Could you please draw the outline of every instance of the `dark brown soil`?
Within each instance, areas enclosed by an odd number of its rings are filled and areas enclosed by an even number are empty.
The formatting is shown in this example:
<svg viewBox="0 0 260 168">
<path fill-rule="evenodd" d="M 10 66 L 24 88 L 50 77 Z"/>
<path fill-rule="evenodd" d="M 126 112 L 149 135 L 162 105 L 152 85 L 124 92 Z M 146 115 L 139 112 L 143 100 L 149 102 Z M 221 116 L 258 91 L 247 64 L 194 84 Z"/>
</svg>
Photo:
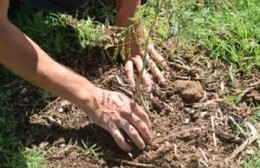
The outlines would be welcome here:
<svg viewBox="0 0 260 168">
<path fill-rule="evenodd" d="M 151 95 L 148 99 L 150 103 L 150 113 L 155 137 L 152 144 L 148 146 L 143 152 L 136 149 L 130 153 L 126 153 L 120 150 L 107 132 L 93 124 L 88 118 L 85 113 L 69 102 L 61 99 L 56 99 L 38 112 L 31 113 L 30 103 L 33 101 L 33 96 L 23 96 L 26 95 L 32 95 L 36 89 L 27 83 L 19 83 L 20 87 L 27 88 L 26 94 L 22 93 L 17 95 L 16 106 L 20 108 L 20 112 L 27 114 L 24 120 L 19 120 L 20 125 L 17 134 L 22 139 L 24 144 L 29 147 L 34 145 L 44 149 L 50 148 L 51 152 L 48 156 L 48 166 L 54 168 L 60 166 L 65 168 L 78 167 L 76 168 L 97 167 L 160 167 L 164 168 L 177 167 L 239 167 L 238 156 L 232 162 L 225 162 L 225 159 L 246 139 L 243 135 L 235 133 L 236 126 L 229 118 L 233 118 L 235 122 L 242 123 L 244 118 L 250 115 L 254 112 L 247 102 L 259 102 L 259 82 L 260 76 L 258 71 L 254 71 L 250 74 L 238 74 L 235 80 L 237 84 L 233 85 L 228 74 L 228 67 L 222 64 L 208 61 L 207 58 L 202 56 L 205 63 L 198 62 L 192 64 L 192 58 L 189 61 L 181 60 L 188 67 L 184 68 L 171 64 L 171 72 L 165 72 L 168 82 L 163 85 L 155 85 Z M 96 85 L 110 90 L 121 91 L 130 97 L 132 93 L 127 84 L 123 70 L 113 64 L 104 57 L 94 57 L 78 66 L 82 68 L 74 69 L 83 74 Z M 89 146 L 96 144 L 101 148 L 97 152 L 101 153 L 97 159 L 93 154 L 85 152 L 82 140 Z M 248 90 L 240 101 L 233 103 L 226 101 L 225 96 L 234 95 L 241 92 Z M 98 52 L 89 55 L 102 55 Z"/>
</svg>

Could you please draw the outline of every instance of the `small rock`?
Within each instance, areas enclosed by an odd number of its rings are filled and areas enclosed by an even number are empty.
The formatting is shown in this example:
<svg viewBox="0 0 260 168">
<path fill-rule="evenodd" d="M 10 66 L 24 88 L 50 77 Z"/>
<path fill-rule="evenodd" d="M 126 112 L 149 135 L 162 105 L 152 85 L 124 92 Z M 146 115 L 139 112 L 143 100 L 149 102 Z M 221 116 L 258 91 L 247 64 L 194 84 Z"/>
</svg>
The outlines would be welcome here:
<svg viewBox="0 0 260 168">
<path fill-rule="evenodd" d="M 64 144 L 60 144 L 62 145 L 59 145 L 59 147 L 63 148 L 67 145 Z"/>
<path fill-rule="evenodd" d="M 70 104 L 70 102 L 66 100 L 63 100 L 60 105 L 62 107 L 66 106 Z"/>
<path fill-rule="evenodd" d="M 40 142 L 39 148 L 42 149 L 49 145 L 49 142 L 42 142 L 41 144 Z"/>
<path fill-rule="evenodd" d="M 188 124 L 190 122 L 189 118 L 186 118 L 184 122 L 186 124 Z"/>
<path fill-rule="evenodd" d="M 25 94 L 28 90 L 27 88 L 23 88 L 21 92 L 21 94 Z"/>
<path fill-rule="evenodd" d="M 184 108 L 184 111 L 190 114 L 193 114 L 195 111 L 195 109 L 189 108 Z"/>
<path fill-rule="evenodd" d="M 128 155 L 131 159 L 133 158 L 133 154 L 129 152 Z"/>
<path fill-rule="evenodd" d="M 57 110 L 61 113 L 64 112 L 63 108 L 61 107 Z"/>
<path fill-rule="evenodd" d="M 65 139 L 62 137 L 60 137 L 60 138 L 56 140 L 53 144 L 57 146 L 58 146 L 65 143 Z"/>
<path fill-rule="evenodd" d="M 209 112 L 201 112 L 200 115 L 200 117 L 204 118 L 208 113 Z"/>
<path fill-rule="evenodd" d="M 166 146 L 171 146 L 171 145 L 167 140 L 165 143 Z"/>
</svg>

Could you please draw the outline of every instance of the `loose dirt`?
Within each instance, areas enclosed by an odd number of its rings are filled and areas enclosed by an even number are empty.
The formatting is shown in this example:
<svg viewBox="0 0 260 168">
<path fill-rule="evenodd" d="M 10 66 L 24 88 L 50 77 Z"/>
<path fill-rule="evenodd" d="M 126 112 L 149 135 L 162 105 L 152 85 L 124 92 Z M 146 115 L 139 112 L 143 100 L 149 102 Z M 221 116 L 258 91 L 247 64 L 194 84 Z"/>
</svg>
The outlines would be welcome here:
<svg viewBox="0 0 260 168">
<path fill-rule="evenodd" d="M 126 153 L 120 150 L 107 132 L 93 124 L 88 118 L 86 114 L 69 102 L 59 98 L 48 104 L 38 112 L 30 113 L 30 104 L 33 100 L 33 96 L 24 96 L 31 95 L 38 90 L 26 83 L 18 84 L 22 87 L 27 88 L 27 94 L 22 93 L 16 96 L 15 106 L 21 110 L 19 111 L 28 115 L 22 120 L 16 119 L 20 126 L 16 133 L 23 141 L 26 146 L 38 146 L 43 150 L 48 149 L 52 151 L 47 157 L 49 167 L 56 167 L 60 166 L 65 168 L 78 167 L 76 168 L 87 167 L 160 167 L 164 168 L 177 167 L 230 167 L 239 166 L 239 162 L 238 157 L 229 162 L 224 160 L 247 138 L 242 134 L 234 133 L 237 128 L 236 123 L 242 123 L 243 119 L 254 112 L 247 102 L 251 99 L 255 101 L 259 101 L 259 86 L 257 83 L 260 77 L 258 71 L 252 71 L 253 77 L 241 73 L 236 79 L 240 86 L 233 85 L 228 74 L 228 67 L 224 64 L 209 62 L 207 64 L 197 63 L 190 68 L 177 67 L 172 63 L 170 72 L 165 72 L 165 75 L 168 80 L 166 84 L 162 85 L 155 84 L 154 89 L 148 99 L 151 119 L 155 136 L 152 143 L 143 152 L 136 149 L 130 153 Z M 114 65 L 107 59 L 103 57 L 92 57 L 92 60 L 88 60 L 74 67 L 82 67 L 74 70 L 84 73 L 86 77 L 99 87 L 122 92 L 129 96 L 134 94 L 129 88 L 123 70 L 119 67 Z M 234 103 L 225 100 L 226 96 L 241 93 L 246 90 L 240 102 Z M 100 148 L 95 151 L 100 154 L 97 158 L 91 150 L 85 150 L 84 144 L 90 147 L 96 144 Z M 182 60 L 188 67 L 192 63 Z M 197 71 L 193 71 L 191 76 L 190 69 L 197 69 Z M 100 55 L 97 51 L 91 55 Z M 239 156 L 244 156 L 243 152 Z"/>
</svg>

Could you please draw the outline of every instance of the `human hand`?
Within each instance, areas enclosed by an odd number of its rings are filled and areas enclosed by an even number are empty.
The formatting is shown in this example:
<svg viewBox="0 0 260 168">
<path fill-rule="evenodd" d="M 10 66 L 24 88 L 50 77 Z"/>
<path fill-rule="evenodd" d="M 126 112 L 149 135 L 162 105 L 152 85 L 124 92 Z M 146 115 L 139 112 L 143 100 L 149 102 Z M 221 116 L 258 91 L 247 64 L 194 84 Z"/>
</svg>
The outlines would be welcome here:
<svg viewBox="0 0 260 168">
<path fill-rule="evenodd" d="M 89 112 L 88 115 L 95 123 L 108 131 L 119 146 L 122 149 L 126 151 L 131 151 L 132 147 L 127 143 L 124 137 L 120 131 L 121 129 L 125 131 L 139 149 L 144 149 L 146 144 L 150 144 L 152 137 L 151 128 L 151 124 L 148 115 L 144 112 L 140 106 L 132 100 L 123 94 L 118 92 L 114 92 L 97 88 L 93 97 L 92 101 L 88 104 L 86 109 L 82 109 Z"/>
<path fill-rule="evenodd" d="M 136 84 L 134 74 L 134 65 L 141 76 L 143 81 L 143 82 L 149 92 L 152 88 L 152 81 L 148 74 L 146 69 L 142 70 L 144 66 L 144 62 L 146 63 L 151 71 L 153 76 L 158 79 L 159 82 L 163 82 L 166 80 L 157 66 L 157 63 L 163 70 L 169 70 L 169 67 L 163 57 L 157 52 L 152 44 L 147 45 L 149 46 L 143 46 L 146 45 L 145 31 L 141 24 L 141 20 L 136 15 L 140 8 L 141 0 L 126 1 L 122 0 L 117 0 L 117 19 L 116 23 L 117 27 L 122 27 L 126 28 L 126 31 L 121 32 L 119 36 L 123 35 L 122 42 L 119 46 L 120 53 L 125 53 L 126 58 L 125 67 L 126 74 L 129 80 L 129 82 L 132 88 L 135 88 Z M 146 54 L 146 47 L 148 52 Z"/>
<path fill-rule="evenodd" d="M 141 74 L 142 80 L 148 91 L 152 90 L 152 84 L 153 82 L 148 73 L 146 69 L 142 70 L 145 62 L 150 70 L 154 78 L 158 78 L 157 79 L 159 83 L 164 83 L 165 79 L 162 73 L 158 67 L 157 64 L 164 70 L 169 70 L 169 67 L 166 60 L 156 51 L 154 45 L 150 43 L 151 44 L 148 44 L 147 48 L 141 49 L 141 47 L 140 47 L 144 40 L 144 34 L 142 29 L 140 24 L 140 26 L 137 26 L 136 31 L 135 29 L 138 38 L 134 40 L 127 42 L 126 43 L 121 49 L 130 48 L 131 53 L 131 57 L 127 58 L 126 62 L 125 63 L 125 71 L 130 83 L 131 88 L 135 88 L 136 84 L 134 74 L 134 66 L 135 66 L 139 74 Z M 131 38 L 129 39 L 134 39 L 134 34 L 132 32 Z M 144 53 L 146 49 L 148 53 Z M 130 38 L 125 38 L 128 39 Z"/>
</svg>

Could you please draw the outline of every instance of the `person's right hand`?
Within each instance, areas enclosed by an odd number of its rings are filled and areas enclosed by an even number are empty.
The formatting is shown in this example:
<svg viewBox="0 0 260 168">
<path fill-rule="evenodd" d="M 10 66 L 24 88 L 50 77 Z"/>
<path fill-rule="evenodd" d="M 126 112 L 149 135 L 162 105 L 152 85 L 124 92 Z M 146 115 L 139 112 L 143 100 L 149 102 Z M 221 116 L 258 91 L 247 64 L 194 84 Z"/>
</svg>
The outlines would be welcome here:
<svg viewBox="0 0 260 168">
<path fill-rule="evenodd" d="M 132 100 L 123 94 L 118 92 L 114 92 L 97 88 L 96 88 L 94 92 L 95 93 L 92 99 L 88 104 L 85 110 L 88 114 L 91 119 L 98 125 L 110 132 L 113 138 L 119 146 L 122 149 L 126 151 L 131 151 L 132 147 L 126 142 L 126 140 L 120 131 L 121 129 L 127 133 L 128 135 L 139 149 L 144 149 L 146 145 L 150 143 L 152 139 L 151 124 L 148 115 L 144 112 L 140 106 Z"/>
</svg>

